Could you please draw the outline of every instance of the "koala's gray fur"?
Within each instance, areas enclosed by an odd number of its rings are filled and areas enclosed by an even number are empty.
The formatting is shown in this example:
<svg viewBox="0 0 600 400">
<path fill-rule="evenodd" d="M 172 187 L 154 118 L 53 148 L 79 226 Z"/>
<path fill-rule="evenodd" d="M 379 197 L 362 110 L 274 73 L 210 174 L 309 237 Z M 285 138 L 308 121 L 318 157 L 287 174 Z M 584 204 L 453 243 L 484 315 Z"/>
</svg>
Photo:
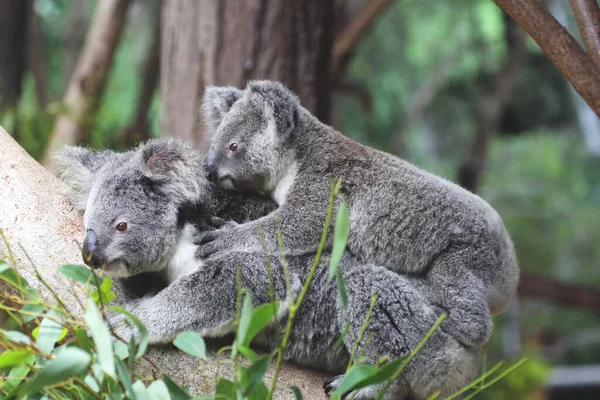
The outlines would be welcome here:
<svg viewBox="0 0 600 400">
<path fill-rule="evenodd" d="M 75 201 L 84 212 L 85 230 L 94 230 L 99 238 L 97 248 L 107 265 L 106 272 L 135 279 L 142 273 L 155 272 L 171 283 L 157 294 L 126 302 L 125 307 L 140 319 L 148 329 L 152 343 L 169 341 L 182 331 L 193 330 L 207 337 L 222 336 L 232 332 L 236 309 L 236 273 L 240 269 L 241 285 L 251 294 L 254 307 L 271 301 L 269 278 L 262 250 L 254 252 L 232 250 L 204 260 L 194 258 L 195 249 L 188 235 L 207 230 L 206 220 L 216 215 L 243 210 L 235 217 L 238 223 L 273 211 L 274 205 L 265 198 L 233 193 L 221 193 L 210 186 L 201 167 L 201 157 L 182 143 L 170 140 L 155 140 L 127 153 L 95 152 L 82 148 L 67 148 L 60 155 L 64 179 L 76 188 Z M 299 310 L 285 355 L 287 360 L 336 374 L 343 372 L 367 314 L 373 294 L 379 296 L 358 350 L 373 364 L 386 355 L 394 358 L 407 355 L 419 342 L 434 323 L 442 311 L 430 302 L 424 290 L 428 284 L 424 279 L 400 275 L 384 268 L 360 262 L 346 253 L 338 265 L 347 285 L 348 309 L 344 311 L 334 282 L 325 284 L 329 262 L 322 262 Z M 465 347 L 449 333 L 439 328 L 386 395 L 390 399 L 413 397 L 423 399 L 437 391 L 447 396 L 467 383 L 476 376 L 479 347 Z M 281 302 L 279 316 L 283 330 L 288 305 L 297 296 L 313 262 L 313 254 L 287 256 L 291 283 L 291 293 L 287 292 L 281 260 L 278 255 L 271 256 L 273 297 Z M 274 350 L 282 335 L 271 326 L 256 339 L 256 344 Z M 379 387 L 370 387 L 359 390 L 354 399 L 373 399 Z M 337 377 L 325 383 L 327 392 L 334 391 L 342 378 Z M 137 334 L 126 326 L 117 331 L 124 338 Z M 332 351 L 348 323 L 349 330 L 341 346 Z M 119 233 L 114 227 L 123 220 L 128 222 L 128 229 Z M 226 225 L 225 229 L 236 229 L 234 225 Z M 113 323 L 123 322 L 119 317 Z"/>
<path fill-rule="evenodd" d="M 276 212 L 281 220 L 284 243 L 289 254 L 306 254 L 315 251 L 322 232 L 332 181 L 342 180 L 341 191 L 349 209 L 351 228 L 347 250 L 362 262 L 383 266 L 397 273 L 423 277 L 428 283 L 424 289 L 432 303 L 449 313 L 443 328 L 466 346 L 480 346 L 487 342 L 492 330 L 491 313 L 498 313 L 508 305 L 516 290 L 519 271 L 512 242 L 498 214 L 481 198 L 446 180 L 428 173 L 394 156 L 356 143 L 318 120 L 302 107 L 294 94 L 277 82 L 253 81 L 243 91 L 235 88 L 207 88 L 204 109 L 208 128 L 214 135 L 205 164 L 212 180 L 225 189 L 251 190 L 270 195 L 280 205 Z M 261 225 L 272 252 L 277 250 L 276 232 L 278 224 L 273 214 L 231 229 L 206 232 L 198 238 L 200 257 L 209 257 L 233 248 L 254 251 L 262 247 L 256 232 Z"/>
</svg>

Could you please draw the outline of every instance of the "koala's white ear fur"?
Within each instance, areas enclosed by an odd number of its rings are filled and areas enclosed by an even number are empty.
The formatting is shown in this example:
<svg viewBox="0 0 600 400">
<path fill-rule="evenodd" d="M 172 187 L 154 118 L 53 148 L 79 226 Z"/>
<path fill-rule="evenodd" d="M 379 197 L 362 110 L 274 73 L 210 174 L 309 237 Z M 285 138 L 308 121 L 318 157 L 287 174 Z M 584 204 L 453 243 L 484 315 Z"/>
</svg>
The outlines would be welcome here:
<svg viewBox="0 0 600 400">
<path fill-rule="evenodd" d="M 222 121 L 224 117 L 229 111 L 233 104 L 242 97 L 243 91 L 234 87 L 222 87 L 210 86 L 206 88 L 203 100 L 203 118 L 210 134 L 214 133 Z"/>
<path fill-rule="evenodd" d="M 86 206 L 90 191 L 96 177 L 96 173 L 110 160 L 116 156 L 116 153 L 107 150 L 103 151 L 95 151 L 88 148 L 75 146 L 65 146 L 62 150 L 56 153 L 54 157 L 58 166 L 58 176 L 64 182 L 73 189 L 72 203 L 81 211 L 85 211 Z"/>
<path fill-rule="evenodd" d="M 139 149 L 142 156 L 142 164 L 141 171 L 144 176 L 160 185 L 162 190 L 167 193 L 174 202 L 182 202 L 202 200 L 205 195 L 207 183 L 203 171 L 201 154 L 183 142 L 175 139 L 155 139 L 142 144 Z"/>
</svg>

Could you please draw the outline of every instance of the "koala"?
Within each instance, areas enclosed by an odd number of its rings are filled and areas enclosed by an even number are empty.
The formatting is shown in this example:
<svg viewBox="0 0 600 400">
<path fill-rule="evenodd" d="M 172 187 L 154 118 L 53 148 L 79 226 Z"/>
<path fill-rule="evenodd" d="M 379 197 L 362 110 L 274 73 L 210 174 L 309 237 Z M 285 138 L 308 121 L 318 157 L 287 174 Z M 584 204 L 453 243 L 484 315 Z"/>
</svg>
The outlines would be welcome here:
<svg viewBox="0 0 600 400">
<path fill-rule="evenodd" d="M 443 328 L 466 346 L 480 346 L 487 342 L 492 330 L 491 315 L 504 311 L 515 293 L 520 274 L 512 242 L 498 213 L 482 199 L 455 184 L 420 169 L 394 156 L 356 143 L 318 120 L 302 107 L 297 97 L 280 83 L 269 81 L 252 81 L 242 90 L 231 87 L 208 87 L 204 99 L 204 116 L 213 142 L 204 160 L 211 181 L 221 187 L 230 190 L 260 193 L 270 196 L 278 205 L 276 212 L 230 229 L 205 232 L 197 237 L 199 257 L 207 258 L 234 248 L 250 252 L 262 247 L 257 233 L 259 225 L 263 229 L 269 250 L 275 252 L 277 247 L 278 214 L 287 255 L 314 253 L 321 235 L 332 183 L 341 178 L 341 193 L 350 214 L 350 234 L 347 251 L 363 263 L 378 265 L 405 276 L 421 276 L 428 284 L 424 289 L 433 304 L 449 314 Z"/>
<path fill-rule="evenodd" d="M 198 246 L 193 243 L 193 236 L 210 229 L 221 216 L 235 220 L 220 229 L 237 229 L 237 224 L 267 215 L 276 208 L 272 201 L 262 196 L 235 192 L 222 193 L 207 180 L 200 155 L 179 141 L 156 139 L 127 152 L 95 151 L 79 147 L 68 147 L 59 154 L 64 180 L 74 188 L 74 204 L 83 211 L 86 234 L 82 254 L 85 262 L 93 268 L 104 268 L 105 272 L 119 278 L 135 279 L 150 272 L 164 281 L 164 288 L 144 297 L 125 300 L 124 306 L 147 326 L 151 343 L 170 342 L 182 331 L 193 330 L 206 337 L 221 337 L 234 331 L 238 272 L 241 285 L 251 296 L 254 307 L 276 300 L 280 303 L 277 317 L 281 323 L 271 325 L 255 339 L 254 345 L 270 351 L 278 347 L 283 331 L 289 305 L 296 299 L 314 261 L 312 253 L 287 256 L 290 284 L 288 288 L 280 255 L 233 249 L 206 259 L 195 257 Z M 347 286 L 348 306 L 342 306 L 335 280 L 327 284 L 328 260 L 322 260 L 297 315 L 284 356 L 287 361 L 328 372 L 335 376 L 324 383 L 326 393 L 332 393 L 340 383 L 374 296 L 378 296 L 369 324 L 357 348 L 368 363 L 375 364 L 385 356 L 393 358 L 405 356 L 413 350 L 443 312 L 427 298 L 427 282 L 420 277 L 404 276 L 377 265 L 364 263 L 348 253 L 343 255 L 339 267 Z M 415 398 L 424 399 L 437 391 L 448 396 L 471 381 L 476 376 L 480 347 L 466 347 L 444 329 L 438 329 L 384 396 L 389 399 Z M 122 324 L 122 317 L 110 320 L 124 339 L 137 336 L 136 330 Z M 382 386 L 376 385 L 357 390 L 353 399 L 374 399 Z M 268 272 L 266 256 L 272 268 Z M 336 346 L 341 337 L 342 345 Z"/>
</svg>

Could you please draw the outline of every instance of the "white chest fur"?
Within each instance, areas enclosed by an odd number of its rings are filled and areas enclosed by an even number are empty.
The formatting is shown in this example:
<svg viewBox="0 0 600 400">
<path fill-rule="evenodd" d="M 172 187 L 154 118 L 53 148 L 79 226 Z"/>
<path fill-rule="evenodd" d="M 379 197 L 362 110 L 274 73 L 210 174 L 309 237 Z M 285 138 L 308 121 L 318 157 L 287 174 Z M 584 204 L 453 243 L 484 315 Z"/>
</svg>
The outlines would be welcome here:
<svg viewBox="0 0 600 400">
<path fill-rule="evenodd" d="M 295 180 L 297 173 L 297 164 L 294 162 L 287 168 L 282 176 L 278 181 L 273 192 L 272 197 L 275 202 L 280 206 L 284 204 L 286 200 L 288 194 Z"/>
<path fill-rule="evenodd" d="M 195 253 L 197 247 L 194 243 L 194 237 L 195 229 L 192 224 L 186 224 L 183 229 L 175 248 L 174 252 L 168 267 L 163 273 L 163 278 L 170 283 L 179 278 L 195 271 L 202 267 L 202 260 L 196 258 Z"/>
</svg>

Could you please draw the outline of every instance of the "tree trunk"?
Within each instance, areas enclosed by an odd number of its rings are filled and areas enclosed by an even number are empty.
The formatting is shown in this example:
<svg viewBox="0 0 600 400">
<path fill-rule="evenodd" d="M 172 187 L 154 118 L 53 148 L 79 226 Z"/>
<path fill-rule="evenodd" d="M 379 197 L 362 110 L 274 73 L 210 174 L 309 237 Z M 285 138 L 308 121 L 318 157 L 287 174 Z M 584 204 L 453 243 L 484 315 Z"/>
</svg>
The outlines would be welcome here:
<svg viewBox="0 0 600 400">
<path fill-rule="evenodd" d="M 27 0 L 27 51 L 27 60 L 28 68 L 31 72 L 34 78 L 38 104 L 41 110 L 45 108 L 48 100 L 48 78 L 45 59 L 43 49 L 43 38 L 41 30 L 41 20 L 34 8 L 35 0 Z"/>
<path fill-rule="evenodd" d="M 112 63 L 125 21 L 126 12 L 130 2 L 129 0 L 99 0 L 78 64 L 68 85 L 64 100 L 67 112 L 59 117 L 56 122 L 46 150 L 44 161 L 45 166 L 52 166 L 52 160 L 51 155 L 67 144 L 78 144 L 84 142 L 89 132 L 103 92 L 110 67 Z"/>
<path fill-rule="evenodd" d="M 26 21 L 27 11 L 26 2 L 22 0 L 0 0 L 0 110 L 14 106 L 18 100 L 21 93 L 21 82 L 25 67 L 26 31 Z"/>
<path fill-rule="evenodd" d="M 234 0 L 195 2 L 184 3 L 177 0 L 166 0 L 163 10 L 161 68 L 162 134 L 190 140 L 199 144 L 203 144 L 203 127 L 198 115 L 203 92 L 206 85 L 231 85 L 242 88 L 248 79 L 274 79 L 282 82 L 298 94 L 304 106 L 324 121 L 328 121 L 330 112 L 330 96 L 329 75 L 332 50 L 334 0 L 283 0 L 279 1 L 257 0 L 250 1 Z"/>
<path fill-rule="evenodd" d="M 67 279 L 58 272 L 58 266 L 66 263 L 81 264 L 80 244 L 84 236 L 81 217 L 62 193 L 67 193 L 66 186 L 35 161 L 0 127 L 0 147 L 3 152 L 0 162 L 0 227 L 10 246 L 20 273 L 32 287 L 36 288 L 45 300 L 53 302 L 54 297 L 36 276 L 36 270 L 40 273 L 46 283 L 60 296 L 67 307 L 75 314 L 81 316 L 82 312 L 74 291 Z M 231 372 L 223 361 L 215 358 L 215 344 L 209 341 L 209 360 L 200 364 L 197 359 L 168 346 L 157 346 L 150 349 L 148 355 L 160 369 L 181 383 L 188 385 L 194 395 L 214 388 L 213 380 L 218 370 L 224 376 L 230 376 Z M 288 387 L 295 385 L 301 388 L 305 398 L 315 399 L 324 397 L 321 386 L 326 377 L 318 373 L 290 365 L 284 365 L 280 374 L 279 389 L 276 393 L 278 399 L 295 399 Z M 140 360 L 134 375 L 148 378 L 152 376 L 152 368 L 144 360 Z M 8 249 L 0 238 L 0 259 L 8 260 Z M 115 278 L 115 291 L 119 293 L 119 280 Z M 202 373 L 198 372 L 198 365 L 202 365 Z M 83 290 L 78 290 L 78 294 L 83 294 Z M 273 373 L 271 368 L 267 378 Z M 6 289 L 0 286 L 0 292 Z"/>
<path fill-rule="evenodd" d="M 160 23 L 161 7 L 159 2 L 156 12 L 156 20 L 154 26 L 155 29 L 154 36 L 141 72 L 142 79 L 141 86 L 133 119 L 131 125 L 119 132 L 119 144 L 124 148 L 128 148 L 133 146 L 139 142 L 150 138 L 150 134 L 148 126 L 148 114 L 152 101 L 154 93 L 158 85 L 159 77 L 160 55 Z"/>
</svg>

